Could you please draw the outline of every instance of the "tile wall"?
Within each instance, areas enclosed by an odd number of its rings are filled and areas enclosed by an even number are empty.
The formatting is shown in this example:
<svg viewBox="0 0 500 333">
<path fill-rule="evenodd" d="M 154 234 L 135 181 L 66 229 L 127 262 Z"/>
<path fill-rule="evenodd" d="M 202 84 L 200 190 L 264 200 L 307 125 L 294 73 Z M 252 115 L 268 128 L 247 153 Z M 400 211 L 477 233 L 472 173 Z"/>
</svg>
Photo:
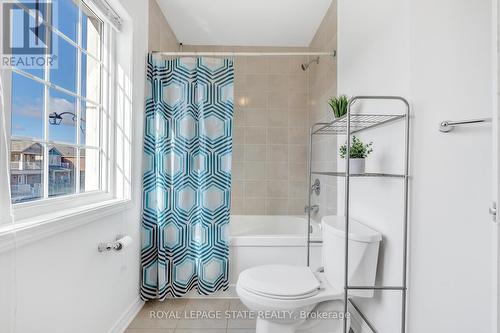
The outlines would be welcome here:
<svg viewBox="0 0 500 333">
<path fill-rule="evenodd" d="M 308 61 L 308 57 L 286 56 L 274 57 L 235 57 L 235 105 L 233 141 L 233 155 L 232 214 L 255 215 L 295 215 L 304 213 L 304 207 L 307 201 L 307 191 L 309 128 L 315 122 L 331 120 L 331 112 L 327 103 L 328 97 L 336 95 L 336 59 L 322 55 L 319 65 L 313 64 L 304 72 L 299 65 Z M 314 51 L 321 52 L 336 49 L 336 2 L 333 1 L 309 48 L 234 47 L 216 46 L 196 46 L 184 45 L 182 51 L 231 51 L 264 52 L 301 52 Z M 149 50 L 179 50 L 177 40 L 164 18 L 158 5 L 155 0 L 149 0 L 150 10 L 150 31 Z M 336 170 L 336 139 L 321 138 L 314 141 L 313 168 L 319 170 Z M 336 180 L 326 177 L 319 177 L 323 186 L 322 194 L 312 201 L 320 205 L 320 211 L 316 218 L 336 212 Z"/>
<path fill-rule="evenodd" d="M 233 141 L 233 155 L 232 214 L 257 215 L 273 215 L 302 214 L 306 200 L 306 192 L 309 114 L 308 109 L 308 74 L 299 67 L 306 59 L 305 57 L 287 56 L 273 57 L 235 57 L 235 107 Z M 184 46 L 183 51 L 206 51 L 291 52 L 307 51 L 307 48 L 291 48 Z"/>
<path fill-rule="evenodd" d="M 308 104 L 310 125 L 319 122 L 329 122 L 333 120 L 333 117 L 331 109 L 327 102 L 330 97 L 337 96 L 337 63 L 336 58 L 326 56 L 322 56 L 318 65 L 312 64 L 308 71 L 309 78 L 308 85 L 309 99 Z M 320 52 L 337 50 L 337 2 L 333 1 L 308 49 L 312 52 Z M 314 138 L 313 145 L 313 164 L 312 169 L 319 171 L 336 171 L 338 158 L 337 137 L 322 136 Z M 313 181 L 317 178 L 320 180 L 322 188 L 321 194 L 318 196 L 313 195 L 313 203 L 318 204 L 320 208 L 318 214 L 314 215 L 314 218 L 319 221 L 322 216 L 335 214 L 337 211 L 337 178 L 329 176 L 313 176 Z M 346 138 L 339 138 L 340 141 Z"/>
</svg>

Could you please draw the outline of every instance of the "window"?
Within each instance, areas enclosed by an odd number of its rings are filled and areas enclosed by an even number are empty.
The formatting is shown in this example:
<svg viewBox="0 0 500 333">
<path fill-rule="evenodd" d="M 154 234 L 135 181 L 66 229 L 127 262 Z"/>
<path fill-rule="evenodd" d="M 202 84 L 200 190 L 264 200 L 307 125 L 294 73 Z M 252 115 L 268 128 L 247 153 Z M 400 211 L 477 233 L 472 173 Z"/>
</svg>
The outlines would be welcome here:
<svg viewBox="0 0 500 333">
<path fill-rule="evenodd" d="M 43 22 L 46 26 L 45 33 L 50 34 L 53 42 L 57 47 L 57 66 L 47 62 L 43 68 L 31 69 L 13 68 L 10 87 L 11 123 L 11 151 L 10 174 L 12 203 L 20 203 L 62 196 L 105 190 L 102 171 L 103 156 L 106 152 L 103 146 L 103 113 L 105 108 L 102 101 L 103 79 L 106 69 L 103 55 L 105 30 L 109 26 L 96 15 L 96 10 L 83 1 L 59 0 L 53 4 L 58 7 L 54 12 L 54 20 L 51 25 Z M 31 15 L 30 10 L 24 10 Z"/>
</svg>

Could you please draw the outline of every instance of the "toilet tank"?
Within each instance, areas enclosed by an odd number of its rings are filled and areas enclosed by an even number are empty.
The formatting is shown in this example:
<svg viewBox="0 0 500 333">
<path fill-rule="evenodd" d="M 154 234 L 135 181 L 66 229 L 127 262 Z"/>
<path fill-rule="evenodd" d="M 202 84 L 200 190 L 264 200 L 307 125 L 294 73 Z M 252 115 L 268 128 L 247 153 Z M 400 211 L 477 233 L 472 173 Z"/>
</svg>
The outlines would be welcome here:
<svg viewBox="0 0 500 333">
<path fill-rule="evenodd" d="M 375 282 L 378 258 L 379 247 L 382 237 L 380 233 L 353 219 L 350 219 L 349 228 L 349 254 L 348 277 L 350 286 L 373 286 Z M 325 216 L 322 220 L 322 236 L 323 240 L 322 253 L 322 264 L 324 268 L 326 278 L 333 287 L 342 289 L 344 288 L 345 262 L 345 216 Z M 350 290 L 349 295 L 361 297 L 373 297 L 373 290 Z"/>
</svg>

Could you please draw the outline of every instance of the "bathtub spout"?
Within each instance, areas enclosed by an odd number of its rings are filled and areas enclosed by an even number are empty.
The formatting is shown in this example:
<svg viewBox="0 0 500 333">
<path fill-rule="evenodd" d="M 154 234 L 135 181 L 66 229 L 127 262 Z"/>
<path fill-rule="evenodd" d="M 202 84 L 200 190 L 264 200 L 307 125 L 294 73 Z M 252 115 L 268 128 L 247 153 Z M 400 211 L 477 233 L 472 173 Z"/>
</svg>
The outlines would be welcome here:
<svg viewBox="0 0 500 333">
<path fill-rule="evenodd" d="M 304 208 L 304 212 L 306 213 L 311 212 L 317 214 L 319 211 L 319 205 L 313 205 L 311 206 L 305 206 Z"/>
</svg>

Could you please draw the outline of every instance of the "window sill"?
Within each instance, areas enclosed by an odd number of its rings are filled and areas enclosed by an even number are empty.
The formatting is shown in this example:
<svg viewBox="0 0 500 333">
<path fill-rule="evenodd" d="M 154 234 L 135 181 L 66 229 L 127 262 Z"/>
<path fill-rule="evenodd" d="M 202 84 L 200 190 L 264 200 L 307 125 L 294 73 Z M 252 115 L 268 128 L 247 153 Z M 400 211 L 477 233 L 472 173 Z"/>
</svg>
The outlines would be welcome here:
<svg viewBox="0 0 500 333">
<path fill-rule="evenodd" d="M 3 226 L 0 226 L 0 253 L 5 252 L 41 239 L 90 223 L 107 216 L 121 212 L 131 207 L 131 200 L 112 199 L 106 201 L 77 207 L 35 217 L 16 221 L 16 223 Z"/>
</svg>

